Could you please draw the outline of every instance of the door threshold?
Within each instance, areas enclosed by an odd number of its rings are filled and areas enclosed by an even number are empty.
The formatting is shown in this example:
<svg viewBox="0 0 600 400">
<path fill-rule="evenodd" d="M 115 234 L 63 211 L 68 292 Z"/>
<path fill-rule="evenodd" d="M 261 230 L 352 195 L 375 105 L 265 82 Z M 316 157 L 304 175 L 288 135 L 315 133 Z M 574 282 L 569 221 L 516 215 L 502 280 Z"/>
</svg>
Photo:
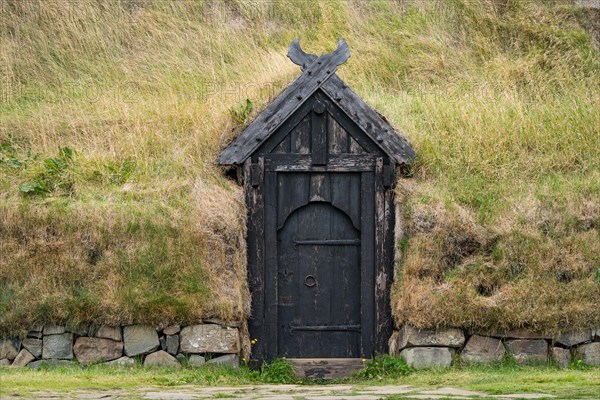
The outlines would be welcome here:
<svg viewBox="0 0 600 400">
<path fill-rule="evenodd" d="M 359 358 L 290 358 L 286 360 L 293 366 L 296 377 L 302 378 L 323 379 L 336 379 L 351 375 L 354 372 L 364 368 L 366 362 Z"/>
</svg>

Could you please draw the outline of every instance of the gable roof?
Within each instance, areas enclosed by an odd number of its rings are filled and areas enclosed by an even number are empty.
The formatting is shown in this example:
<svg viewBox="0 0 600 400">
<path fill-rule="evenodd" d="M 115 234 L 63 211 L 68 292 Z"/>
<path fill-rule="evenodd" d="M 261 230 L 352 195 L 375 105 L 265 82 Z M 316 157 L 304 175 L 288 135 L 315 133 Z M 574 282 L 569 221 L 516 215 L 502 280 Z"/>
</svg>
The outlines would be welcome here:
<svg viewBox="0 0 600 400">
<path fill-rule="evenodd" d="M 223 150 L 218 160 L 218 164 L 241 164 L 250 156 L 308 99 L 320 88 L 329 98 L 381 148 L 384 153 L 397 163 L 411 165 L 417 155 L 408 142 L 397 133 L 382 116 L 370 107 L 335 74 L 337 67 L 345 62 L 350 56 L 349 47 L 343 39 L 338 39 L 338 47 L 334 52 L 320 56 L 306 53 L 300 48 L 298 38 L 292 42 L 288 50 L 288 56 L 295 64 L 300 65 L 303 73 L 282 92 L 272 103 L 268 105 L 232 143 Z"/>
</svg>

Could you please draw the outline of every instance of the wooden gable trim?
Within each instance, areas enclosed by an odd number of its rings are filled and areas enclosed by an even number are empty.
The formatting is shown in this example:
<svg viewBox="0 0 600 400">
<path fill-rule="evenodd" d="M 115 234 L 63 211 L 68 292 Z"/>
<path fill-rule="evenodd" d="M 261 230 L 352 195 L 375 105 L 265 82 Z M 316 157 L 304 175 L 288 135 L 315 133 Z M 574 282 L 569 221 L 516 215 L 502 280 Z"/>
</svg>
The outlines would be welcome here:
<svg viewBox="0 0 600 400">
<path fill-rule="evenodd" d="M 383 117 L 369 106 L 335 74 L 337 67 L 346 61 L 350 55 L 347 44 L 343 39 L 339 39 L 337 48 L 334 52 L 320 56 L 306 53 L 300 48 L 297 38 L 288 48 L 288 57 L 302 69 L 303 73 L 278 96 L 221 154 L 217 162 L 226 165 L 240 165 L 255 152 L 319 89 L 336 105 L 388 156 L 398 164 L 411 165 L 416 157 L 416 152 Z"/>
<path fill-rule="evenodd" d="M 350 55 L 348 47 L 344 39 L 339 39 L 338 47 L 334 52 L 320 56 L 305 69 L 303 73 L 276 98 L 221 154 L 218 160 L 218 164 L 241 164 L 291 115 L 336 71 L 337 67 L 347 60 Z"/>
<path fill-rule="evenodd" d="M 331 100 L 335 104 L 369 137 L 392 159 L 399 164 L 405 164 L 409 165 L 413 163 L 416 157 L 416 153 L 408 143 L 407 141 L 400 137 L 396 130 L 392 127 L 374 110 L 369 106 L 336 75 L 332 75 L 324 84 L 321 89 Z"/>
</svg>

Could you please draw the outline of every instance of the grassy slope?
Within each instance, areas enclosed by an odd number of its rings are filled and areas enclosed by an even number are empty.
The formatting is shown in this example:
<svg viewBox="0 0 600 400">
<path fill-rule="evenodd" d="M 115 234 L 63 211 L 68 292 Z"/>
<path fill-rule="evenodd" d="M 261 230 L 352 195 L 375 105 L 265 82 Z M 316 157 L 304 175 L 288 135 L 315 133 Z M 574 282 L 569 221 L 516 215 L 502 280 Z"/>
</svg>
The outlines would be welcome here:
<svg viewBox="0 0 600 400">
<path fill-rule="evenodd" d="M 524 326 L 553 331 L 575 324 L 599 324 L 600 224 L 600 109 L 598 52 L 584 28 L 591 16 L 565 3 L 484 1 L 415 2 L 407 9 L 385 1 L 308 3 L 231 1 L 219 3 L 185 2 L 126 2 L 116 5 L 66 7 L 60 3 L 3 3 L 0 18 L 0 71 L 6 84 L 0 108 L 0 139 L 4 144 L 0 166 L 0 330 L 28 326 L 32 321 L 122 323 L 136 321 L 160 324 L 215 315 L 230 319 L 246 315 L 248 308 L 245 281 L 242 193 L 212 163 L 222 145 L 241 129 L 227 111 L 251 98 L 259 109 L 299 72 L 285 57 L 285 47 L 297 36 L 312 53 L 330 51 L 338 36 L 347 38 L 353 55 L 339 73 L 358 93 L 402 130 L 420 154 L 412 179 L 400 182 L 398 189 L 407 236 L 397 242 L 404 255 L 398 265 L 393 305 L 398 322 L 410 321 L 418 326 L 455 325 L 498 328 Z M 76 155 L 57 170 L 48 167 L 47 159 L 60 160 L 58 147 L 74 147 Z M 39 182 L 51 191 L 41 196 L 22 196 L 18 186 Z"/>
</svg>

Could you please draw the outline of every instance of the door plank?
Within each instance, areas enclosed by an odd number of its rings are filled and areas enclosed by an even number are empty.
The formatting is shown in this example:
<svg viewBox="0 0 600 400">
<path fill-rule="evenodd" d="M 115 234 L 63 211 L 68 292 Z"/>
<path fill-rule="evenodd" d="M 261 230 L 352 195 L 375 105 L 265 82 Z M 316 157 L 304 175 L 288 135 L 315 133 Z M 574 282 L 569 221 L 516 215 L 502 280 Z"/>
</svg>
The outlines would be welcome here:
<svg viewBox="0 0 600 400">
<path fill-rule="evenodd" d="M 266 350 L 271 357 L 278 354 L 277 329 L 278 319 L 278 311 L 277 302 L 278 298 L 277 287 L 278 271 L 277 246 L 277 232 L 276 228 L 277 224 L 277 172 L 265 171 L 264 176 L 265 194 L 264 198 L 265 216 L 265 223 L 264 239 L 266 251 L 265 264 L 265 282 L 264 286 L 265 290 L 265 337 L 258 339 L 266 341 Z"/>
<path fill-rule="evenodd" d="M 327 120 L 328 148 L 329 146 L 328 152 L 331 154 L 339 154 L 348 153 L 349 145 L 349 136 L 347 131 L 328 113 Z"/>
<path fill-rule="evenodd" d="M 354 372 L 364 368 L 365 363 L 359 358 L 328 358 L 324 359 L 320 358 L 293 358 L 288 360 L 292 364 L 295 374 L 299 378 L 336 379 L 351 375 Z"/>
<path fill-rule="evenodd" d="M 362 223 L 361 228 L 361 294 L 361 320 L 362 330 L 361 334 L 362 342 L 362 356 L 369 357 L 373 354 L 374 324 L 374 269 L 376 265 L 375 251 L 374 188 L 375 190 L 374 176 L 374 172 L 363 172 L 361 178 L 361 219 Z"/>
<path fill-rule="evenodd" d="M 252 162 L 249 158 L 244 164 L 244 186 L 245 200 L 248 212 L 247 229 L 248 281 L 251 295 L 251 311 L 249 321 L 249 334 L 252 339 L 266 337 L 264 307 L 264 208 L 263 197 L 264 183 L 263 179 L 264 169 L 264 161 L 261 157 L 258 161 L 259 169 L 259 186 L 252 186 Z M 251 363 L 261 363 L 267 353 L 264 341 L 258 341 L 252 350 Z"/>
</svg>

